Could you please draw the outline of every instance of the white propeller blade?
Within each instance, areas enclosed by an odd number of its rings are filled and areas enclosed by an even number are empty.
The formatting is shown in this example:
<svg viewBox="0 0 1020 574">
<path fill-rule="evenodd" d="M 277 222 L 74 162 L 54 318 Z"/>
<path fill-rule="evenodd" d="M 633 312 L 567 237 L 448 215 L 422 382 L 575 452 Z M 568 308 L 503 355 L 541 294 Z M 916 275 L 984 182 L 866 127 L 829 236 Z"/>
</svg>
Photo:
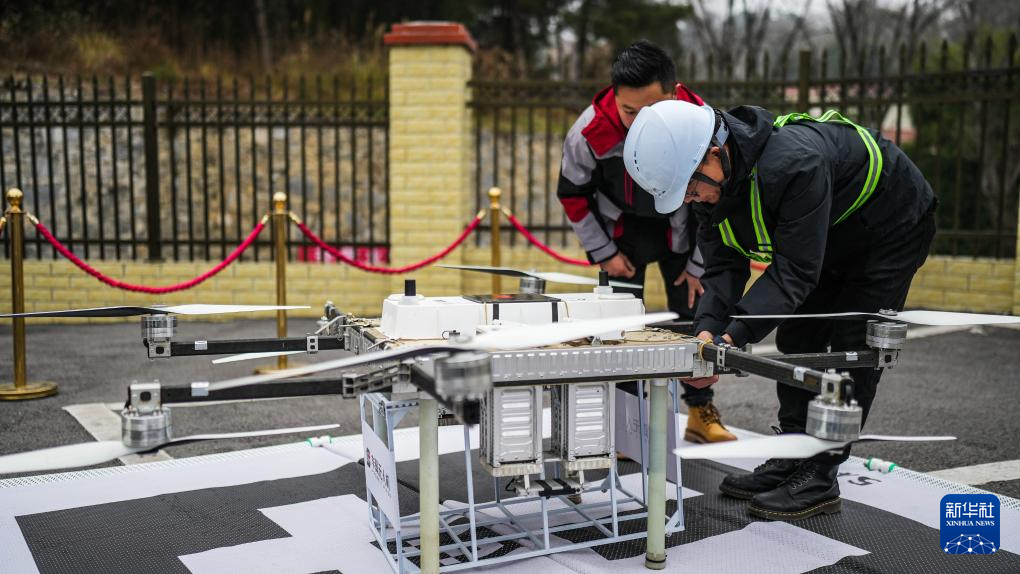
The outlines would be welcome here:
<svg viewBox="0 0 1020 574">
<path fill-rule="evenodd" d="M 120 441 L 102 441 L 96 442 L 75 444 L 8 455 L 0 457 L 0 474 L 27 472 L 40 472 L 65 468 L 89 466 L 109 461 L 139 451 L 126 446 Z"/>
<path fill-rule="evenodd" d="M 804 434 L 791 434 L 782 435 L 677 448 L 673 452 L 683 459 L 769 458 L 798 459 L 808 458 L 829 450 L 839 450 L 851 443 L 881 441 L 921 442 L 955 440 L 954 436 L 903 436 L 861 435 L 858 440 L 845 442 L 826 440 Z"/>
<path fill-rule="evenodd" d="M 455 343 L 451 345 L 434 345 L 418 347 L 400 347 L 389 350 L 343 358 L 261 375 L 254 375 L 212 383 L 208 386 L 210 391 L 217 391 L 323 372 L 349 368 L 367 364 L 408 358 L 419 355 L 454 350 L 516 350 L 556 344 L 584 337 L 676 319 L 678 314 L 668 312 L 584 321 L 562 322 L 536 327 L 508 327 L 480 335 L 464 343 Z"/>
<path fill-rule="evenodd" d="M 733 315 L 737 319 L 786 319 L 809 318 L 854 319 L 876 319 L 931 326 L 991 325 L 998 324 L 1020 324 L 1020 317 L 1004 315 L 918 310 L 913 310 L 889 314 L 862 312 L 854 312 L 778 315 Z"/>
<path fill-rule="evenodd" d="M 481 272 L 516 277 L 534 277 L 550 282 L 569 284 L 590 285 L 598 285 L 598 280 L 594 278 L 562 272 L 548 272 L 526 271 L 510 268 L 502 267 L 459 265 L 438 265 L 444 268 Z M 609 286 L 636 289 L 641 289 L 641 285 L 631 283 L 609 280 Z"/>
<path fill-rule="evenodd" d="M 146 449 L 129 447 L 118 441 L 105 441 L 75 444 L 8 455 L 0 456 L 0 474 L 28 472 L 38 472 L 95 465 L 110 461 L 131 454 L 153 450 L 172 444 L 196 441 L 230 439 L 310 432 L 338 428 L 338 424 L 231 433 L 206 434 L 175 438 L 156 447 Z"/>
<path fill-rule="evenodd" d="M 598 279 L 573 274 L 558 272 L 534 272 L 533 275 L 549 282 L 585 285 L 598 285 Z M 609 280 L 609 286 L 634 289 L 642 289 L 641 285 L 613 280 Z"/>
<path fill-rule="evenodd" d="M 239 354 L 215 359 L 211 361 L 214 364 L 223 364 L 258 359 L 270 358 L 274 357 L 306 353 L 306 351 L 280 351 L 276 352 L 256 352 Z"/>
<path fill-rule="evenodd" d="M 239 305 L 191 304 L 170 306 L 165 305 L 143 306 L 118 306 L 61 310 L 34 312 L 14 314 L 0 314 L 0 318 L 29 317 L 121 317 L 154 314 L 203 315 L 225 313 L 236 313 L 278 310 L 305 309 L 309 306 Z"/>
<path fill-rule="evenodd" d="M 594 336 L 609 332 L 637 328 L 644 325 L 672 320 L 678 317 L 677 313 L 663 312 L 649 314 L 570 322 L 561 322 L 535 327 L 528 326 L 503 328 L 484 333 L 465 343 L 458 343 L 457 346 L 482 350 L 508 351 L 547 346 L 590 336 Z"/>
</svg>

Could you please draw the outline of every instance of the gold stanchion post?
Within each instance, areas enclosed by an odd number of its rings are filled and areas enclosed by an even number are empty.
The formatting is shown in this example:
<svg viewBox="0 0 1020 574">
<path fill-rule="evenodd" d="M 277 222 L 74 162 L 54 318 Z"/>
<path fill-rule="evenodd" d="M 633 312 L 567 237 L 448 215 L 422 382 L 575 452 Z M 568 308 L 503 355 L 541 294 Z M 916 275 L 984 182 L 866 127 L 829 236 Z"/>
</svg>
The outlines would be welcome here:
<svg viewBox="0 0 1020 574">
<path fill-rule="evenodd" d="M 10 236 L 10 241 L 12 292 L 12 313 L 24 313 L 24 277 L 23 268 L 24 246 L 24 212 L 21 208 L 23 197 L 22 190 L 11 188 L 5 196 L 10 206 L 7 213 L 7 231 Z M 0 385 L 0 400 L 25 400 L 45 397 L 57 394 L 58 386 L 51 382 L 28 382 L 26 375 L 26 359 L 25 322 L 24 318 L 13 318 L 14 383 Z"/>
<path fill-rule="evenodd" d="M 488 191 L 488 195 L 490 199 L 490 206 L 491 246 L 491 266 L 496 267 L 501 266 L 500 235 L 500 225 L 501 209 L 500 202 L 501 190 L 497 187 L 491 187 Z M 501 293 L 501 276 L 497 274 L 492 274 L 492 290 L 493 294 L 497 294 Z"/>
<path fill-rule="evenodd" d="M 273 196 L 272 228 L 273 232 L 276 281 L 276 304 L 280 306 L 286 305 L 286 277 L 287 247 L 287 226 L 289 219 L 289 214 L 287 208 L 287 195 L 282 192 L 276 192 Z M 288 368 L 288 358 L 285 354 L 277 358 L 277 364 L 273 367 L 269 366 L 259 367 L 255 372 L 260 374 Z M 285 310 L 279 309 L 277 313 L 277 335 L 282 338 L 287 336 L 287 318 Z"/>
</svg>

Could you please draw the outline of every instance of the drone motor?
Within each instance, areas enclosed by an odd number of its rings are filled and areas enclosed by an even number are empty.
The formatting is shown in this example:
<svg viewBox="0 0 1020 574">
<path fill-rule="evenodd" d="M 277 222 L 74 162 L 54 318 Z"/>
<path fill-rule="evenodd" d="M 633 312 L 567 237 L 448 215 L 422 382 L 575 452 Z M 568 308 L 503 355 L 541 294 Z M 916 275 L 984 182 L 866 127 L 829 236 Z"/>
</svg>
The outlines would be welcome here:
<svg viewBox="0 0 1020 574">
<path fill-rule="evenodd" d="M 481 399 L 492 387 L 490 354 L 477 352 L 463 352 L 436 360 L 436 390 L 439 395 L 447 399 L 457 402 Z"/>
<path fill-rule="evenodd" d="M 846 396 L 853 383 L 850 379 L 832 372 L 828 372 L 823 376 L 821 393 L 809 403 L 806 428 L 806 434 L 825 440 L 845 442 L 858 439 L 862 423 L 862 410 L 855 400 Z"/>
<path fill-rule="evenodd" d="M 544 294 L 546 289 L 546 281 L 542 278 L 531 276 L 521 276 L 519 279 L 519 287 L 520 293 L 531 294 Z"/>
<path fill-rule="evenodd" d="M 176 333 L 177 319 L 175 315 L 169 314 L 153 314 L 141 316 L 141 328 L 143 343 L 147 346 L 149 358 L 167 358 L 171 357 L 170 348 L 170 343 Z"/>
<path fill-rule="evenodd" d="M 170 408 L 162 406 L 160 399 L 160 392 L 161 388 L 158 382 L 150 383 L 135 383 L 130 386 L 130 398 L 128 404 L 122 412 L 122 441 L 126 446 L 138 448 L 153 448 L 166 443 L 172 439 L 172 423 Z"/>
</svg>

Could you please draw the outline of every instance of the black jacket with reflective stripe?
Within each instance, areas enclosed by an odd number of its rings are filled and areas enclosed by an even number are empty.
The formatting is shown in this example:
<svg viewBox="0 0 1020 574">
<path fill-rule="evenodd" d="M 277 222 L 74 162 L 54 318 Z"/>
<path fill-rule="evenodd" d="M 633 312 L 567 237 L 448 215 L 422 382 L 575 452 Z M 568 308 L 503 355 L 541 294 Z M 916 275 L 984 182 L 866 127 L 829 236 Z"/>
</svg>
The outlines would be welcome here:
<svg viewBox="0 0 1020 574">
<path fill-rule="evenodd" d="M 695 210 L 699 220 L 698 240 L 707 268 L 701 279 L 706 290 L 696 314 L 697 329 L 717 334 L 730 333 L 737 345 L 761 340 L 779 323 L 766 321 L 743 322 L 729 319 L 732 314 L 793 314 L 817 284 L 824 266 L 836 268 L 882 241 L 892 241 L 917 224 L 935 201 L 931 188 L 915 164 L 896 146 L 871 129 L 883 156 L 883 169 L 875 191 L 866 204 L 838 225 L 832 225 L 860 194 L 869 170 L 869 155 L 860 135 L 851 127 L 839 123 L 793 122 L 779 128 L 772 127 L 773 117 L 766 109 L 743 105 L 722 114 L 731 132 L 728 141 L 733 171 L 718 205 L 698 204 Z M 750 171 L 756 165 L 764 220 L 775 251 L 772 264 L 744 295 L 750 273 L 748 259 L 723 244 L 717 224 L 728 217 L 740 246 L 757 251 L 757 241 L 752 223 L 749 197 Z"/>
</svg>

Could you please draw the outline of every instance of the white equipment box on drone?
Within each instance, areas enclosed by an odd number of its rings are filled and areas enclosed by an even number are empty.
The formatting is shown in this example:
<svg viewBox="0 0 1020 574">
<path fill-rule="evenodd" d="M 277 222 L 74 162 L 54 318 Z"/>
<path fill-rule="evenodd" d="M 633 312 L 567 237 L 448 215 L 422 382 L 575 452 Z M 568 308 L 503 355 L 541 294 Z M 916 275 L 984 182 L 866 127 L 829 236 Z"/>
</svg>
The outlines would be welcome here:
<svg viewBox="0 0 1020 574">
<path fill-rule="evenodd" d="M 395 340 L 434 340 L 447 338 L 452 333 L 471 334 L 497 321 L 503 324 L 545 325 L 560 321 L 589 320 L 644 314 L 644 303 L 629 293 L 570 293 L 551 296 L 534 294 L 432 297 L 393 294 L 384 301 L 380 329 L 386 337 Z M 605 333 L 602 340 L 620 340 L 623 332 Z"/>
</svg>

